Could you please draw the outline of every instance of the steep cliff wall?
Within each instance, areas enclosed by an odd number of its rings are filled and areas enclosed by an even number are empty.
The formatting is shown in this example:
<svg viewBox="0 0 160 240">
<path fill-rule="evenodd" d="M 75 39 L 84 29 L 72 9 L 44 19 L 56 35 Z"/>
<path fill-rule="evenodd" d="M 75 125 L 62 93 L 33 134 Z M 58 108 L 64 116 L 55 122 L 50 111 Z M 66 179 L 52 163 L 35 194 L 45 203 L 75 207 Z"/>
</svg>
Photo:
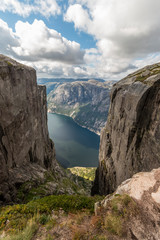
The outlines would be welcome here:
<svg viewBox="0 0 160 240">
<path fill-rule="evenodd" d="M 73 118 L 78 124 L 87 128 L 99 134 L 101 130 L 105 125 L 105 122 L 107 117 L 110 101 L 110 93 L 111 87 L 115 81 L 103 82 L 99 82 L 95 80 L 89 80 L 87 81 L 79 81 L 63 83 L 59 85 L 53 90 L 49 93 L 48 98 L 48 111 L 67 115 Z"/>
<path fill-rule="evenodd" d="M 123 181 L 131 177 L 135 173 L 142 171 L 148 171 L 160 166 L 160 64 L 153 64 L 155 65 L 148 66 L 131 74 L 114 85 L 111 94 L 111 102 L 108 119 L 105 127 L 101 133 L 99 160 L 99 168 L 97 169 L 95 182 L 92 191 L 93 194 L 99 192 L 102 194 L 107 194 L 113 192 L 119 184 Z"/>
<path fill-rule="evenodd" d="M 16 188 L 24 182 L 29 180 L 43 177 L 44 168 L 45 169 L 55 170 L 60 168 L 55 159 L 55 154 L 53 142 L 49 139 L 47 121 L 46 87 L 42 86 L 37 86 L 36 79 L 36 73 L 34 69 L 20 64 L 13 60 L 2 55 L 0 55 L 0 167 L 0 201 L 10 201 L 13 199 L 16 192 Z"/>
</svg>

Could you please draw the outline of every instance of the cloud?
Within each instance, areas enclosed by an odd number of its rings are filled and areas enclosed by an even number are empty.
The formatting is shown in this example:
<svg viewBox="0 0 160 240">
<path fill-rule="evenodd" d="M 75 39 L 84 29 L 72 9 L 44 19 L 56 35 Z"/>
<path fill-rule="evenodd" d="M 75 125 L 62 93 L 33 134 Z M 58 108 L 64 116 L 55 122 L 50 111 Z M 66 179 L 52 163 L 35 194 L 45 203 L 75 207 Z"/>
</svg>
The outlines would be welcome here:
<svg viewBox="0 0 160 240">
<path fill-rule="evenodd" d="M 75 76 L 76 72 L 74 68 L 85 63 L 84 60 L 85 51 L 81 50 L 79 44 L 74 41 L 70 41 L 63 37 L 58 32 L 53 29 L 48 28 L 42 20 L 36 20 L 31 24 L 27 22 L 18 21 L 15 26 L 15 32 L 10 28 L 8 27 L 7 23 L 0 19 L 0 30 L 1 34 L 0 43 L 0 49 L 1 53 L 6 54 L 19 60 L 25 64 L 32 66 L 38 70 L 38 74 L 45 74 L 57 76 L 61 77 L 64 76 L 69 77 L 70 75 Z"/>
<path fill-rule="evenodd" d="M 70 0 L 70 5 L 65 13 L 64 20 L 69 22 L 73 22 L 76 29 L 78 29 L 92 35 L 97 41 L 97 48 L 101 57 L 98 56 L 98 62 L 96 67 L 106 75 L 112 74 L 112 75 L 127 71 L 134 68 L 135 60 L 142 57 L 144 61 L 148 62 L 148 55 L 158 53 L 160 53 L 160 26 L 159 28 L 160 16 L 159 12 L 160 6 L 160 1 L 156 0 L 152 1 L 148 0 L 120 0 L 122 1 L 116 0 Z"/>
<path fill-rule="evenodd" d="M 74 21 L 75 27 L 76 28 L 78 28 L 82 30 L 86 30 L 87 32 L 89 23 L 90 22 L 90 18 L 87 11 L 83 9 L 83 7 L 79 4 L 73 4 L 75 5 L 71 5 L 68 9 L 67 12 L 64 16 L 64 20 L 70 22 Z"/>
<path fill-rule="evenodd" d="M 19 58 L 30 61 L 36 61 L 40 60 L 47 59 L 51 61 L 58 61 L 70 64 L 79 64 L 83 63 L 84 50 L 83 52 L 80 48 L 80 45 L 74 41 L 70 41 L 65 38 L 61 36 L 61 34 L 54 30 L 48 28 L 42 20 L 33 20 L 35 21 L 31 24 L 27 22 L 17 21 L 15 28 L 16 32 L 15 33 L 19 39 L 20 47 L 13 47 L 14 52 L 16 53 Z"/>
<path fill-rule="evenodd" d="M 29 1 L 21 2 L 23 1 L 15 0 L 4 0 L 6 1 L 2 1 L 0 5 L 0 11 L 6 12 L 7 11 L 17 14 L 21 16 L 26 17 L 30 15 L 32 13 L 39 13 L 44 16 L 47 17 L 53 16 L 61 13 L 61 11 L 60 7 L 57 3 L 56 0 L 34 0 L 32 4 L 31 2 L 29 5 Z"/>
<path fill-rule="evenodd" d="M 0 31 L 1 35 L 0 40 L 0 47 L 1 53 L 6 54 L 13 54 L 14 52 L 13 53 L 12 47 L 17 47 L 19 46 L 19 42 L 12 30 L 12 29 L 8 27 L 7 23 L 5 22 L 1 19 L 0 20 Z"/>
</svg>

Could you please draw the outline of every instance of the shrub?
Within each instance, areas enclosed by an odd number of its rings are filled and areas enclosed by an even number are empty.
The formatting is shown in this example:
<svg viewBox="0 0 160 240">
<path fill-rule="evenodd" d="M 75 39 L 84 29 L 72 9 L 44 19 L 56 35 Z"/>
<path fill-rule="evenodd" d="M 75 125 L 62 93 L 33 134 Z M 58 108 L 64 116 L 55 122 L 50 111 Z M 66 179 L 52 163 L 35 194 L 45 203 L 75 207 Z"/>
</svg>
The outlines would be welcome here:
<svg viewBox="0 0 160 240">
<path fill-rule="evenodd" d="M 39 213 L 39 215 L 44 214 L 41 220 L 43 223 L 48 220 L 47 219 L 49 214 L 51 214 L 52 210 L 56 210 L 63 209 L 63 211 L 67 212 L 74 212 L 79 211 L 83 209 L 89 210 L 90 212 L 94 212 L 94 203 L 103 198 L 101 197 L 96 196 L 94 197 L 90 197 L 78 195 L 54 195 L 46 197 L 45 197 L 41 199 L 33 200 L 30 202 L 26 204 L 22 204 L 10 206 L 7 206 L 1 209 L 0 218 L 0 231 L 4 229 L 9 231 L 22 230 L 26 227 L 27 221 Z"/>
</svg>

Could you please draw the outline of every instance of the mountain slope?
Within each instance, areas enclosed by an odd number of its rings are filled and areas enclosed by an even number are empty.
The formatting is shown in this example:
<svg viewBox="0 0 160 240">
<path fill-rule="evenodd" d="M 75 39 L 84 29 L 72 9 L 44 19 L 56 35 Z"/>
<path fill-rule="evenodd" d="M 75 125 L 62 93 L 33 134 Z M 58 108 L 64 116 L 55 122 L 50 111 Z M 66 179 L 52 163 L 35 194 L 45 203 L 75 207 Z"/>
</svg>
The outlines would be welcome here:
<svg viewBox="0 0 160 240">
<path fill-rule="evenodd" d="M 101 82 L 94 80 L 89 80 L 87 81 L 79 81 L 63 83 L 49 93 L 48 98 L 48 111 L 51 112 L 63 114 L 72 117 L 78 124 L 87 128 L 99 134 L 101 129 L 104 125 L 106 120 L 110 102 L 109 93 L 114 81 L 106 82 Z"/>
</svg>

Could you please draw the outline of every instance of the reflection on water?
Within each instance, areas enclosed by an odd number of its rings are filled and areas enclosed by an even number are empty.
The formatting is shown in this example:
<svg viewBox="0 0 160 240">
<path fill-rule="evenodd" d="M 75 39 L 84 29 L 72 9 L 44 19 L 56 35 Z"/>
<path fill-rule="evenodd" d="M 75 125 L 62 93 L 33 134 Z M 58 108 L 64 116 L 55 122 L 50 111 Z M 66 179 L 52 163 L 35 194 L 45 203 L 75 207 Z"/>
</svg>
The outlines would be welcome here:
<svg viewBox="0 0 160 240">
<path fill-rule="evenodd" d="M 83 128 L 78 125 L 70 118 L 66 116 L 62 115 L 48 113 L 48 125 L 50 138 L 54 141 L 55 144 L 57 160 L 60 162 L 63 167 L 72 167 L 76 166 L 91 167 L 97 167 L 98 163 L 98 155 L 99 143 L 100 139 L 99 136 L 92 132 L 87 129 Z"/>
</svg>

